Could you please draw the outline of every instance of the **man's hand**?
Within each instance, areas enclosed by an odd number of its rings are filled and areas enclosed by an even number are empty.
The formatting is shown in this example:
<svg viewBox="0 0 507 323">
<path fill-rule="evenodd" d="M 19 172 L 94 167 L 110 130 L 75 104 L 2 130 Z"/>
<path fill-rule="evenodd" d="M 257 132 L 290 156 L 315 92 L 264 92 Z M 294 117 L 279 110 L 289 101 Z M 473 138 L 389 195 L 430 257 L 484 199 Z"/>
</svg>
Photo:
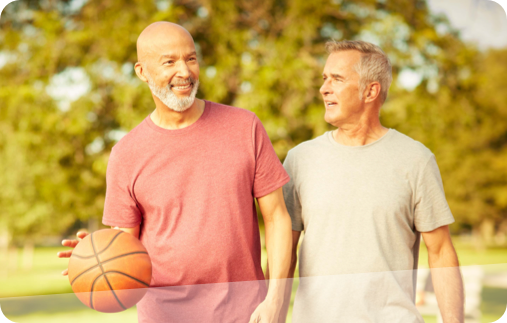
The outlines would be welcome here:
<svg viewBox="0 0 507 323">
<path fill-rule="evenodd" d="M 76 247 L 80 240 L 84 239 L 89 233 L 83 232 L 79 232 L 75 235 L 77 235 L 78 240 L 63 240 L 62 243 L 63 246 L 74 248 Z M 140 231 L 140 225 L 135 226 L 137 227 L 129 228 L 111 227 L 111 229 L 115 229 L 123 231 L 133 235 L 134 236 L 139 239 Z M 68 258 L 72 255 L 72 250 L 68 250 L 70 251 L 58 252 L 57 255 L 60 258 Z M 68 269 L 65 269 L 62 273 L 63 277 L 68 275 Z"/>
<path fill-rule="evenodd" d="M 265 300 L 257 307 L 253 313 L 250 318 L 249 323 L 277 323 L 279 317 L 281 304 L 274 304 L 274 302 L 270 302 Z"/>
<path fill-rule="evenodd" d="M 88 234 L 89 233 L 83 232 L 79 232 L 75 235 L 77 235 L 78 240 L 63 240 L 62 243 L 63 246 L 74 248 L 76 247 L 80 240 L 84 239 Z M 67 250 L 69 251 L 58 252 L 57 255 L 60 258 L 69 258 L 71 255 L 73 250 Z M 62 273 L 63 277 L 68 275 L 68 269 L 65 269 Z"/>
</svg>

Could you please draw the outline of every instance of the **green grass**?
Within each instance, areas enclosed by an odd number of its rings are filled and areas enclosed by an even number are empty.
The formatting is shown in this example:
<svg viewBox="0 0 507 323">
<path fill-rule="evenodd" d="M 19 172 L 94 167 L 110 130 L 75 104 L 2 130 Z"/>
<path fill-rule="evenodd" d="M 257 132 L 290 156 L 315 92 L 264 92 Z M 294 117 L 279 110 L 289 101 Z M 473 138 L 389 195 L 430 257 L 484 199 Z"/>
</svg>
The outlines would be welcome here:
<svg viewBox="0 0 507 323">
<path fill-rule="evenodd" d="M 56 253 L 66 249 L 63 247 L 50 247 L 48 248 L 36 248 L 33 259 L 33 265 L 30 271 L 21 269 L 21 260 L 22 256 L 20 251 L 18 255 L 18 262 L 16 271 L 11 270 L 6 272 L 0 270 L 0 298 L 11 297 L 68 293 L 73 293 L 67 277 L 61 275 L 61 272 L 67 267 L 68 259 L 63 259 L 57 258 Z"/>
<path fill-rule="evenodd" d="M 425 323 L 437 323 L 437 317 L 435 316 L 423 316 L 423 319 Z"/>
<path fill-rule="evenodd" d="M 507 289 L 499 288 L 488 287 L 484 287 L 482 292 L 482 296 L 481 311 L 483 315 L 481 322 L 484 323 L 488 322 L 493 322 L 499 319 L 505 313 L 507 305 Z"/>
<path fill-rule="evenodd" d="M 49 322 L 55 323 L 66 322 L 81 323 L 93 321 L 98 323 L 107 322 L 119 322 L 124 323 L 137 322 L 137 316 L 135 308 L 116 314 L 104 314 L 89 309 L 82 305 L 72 293 L 68 279 L 61 275 L 61 271 L 67 267 L 68 260 L 56 258 L 56 253 L 66 249 L 62 247 L 47 247 L 45 248 L 36 248 L 31 270 L 6 271 L 7 264 L 0 265 L 0 274 L 0 303 L 2 310 L 10 320 L 17 323 L 30 322 L 44 323 Z M 462 266 L 475 265 L 482 265 L 486 272 L 507 272 L 507 248 L 495 248 L 483 250 L 478 250 L 468 243 L 459 239 L 454 239 L 455 244 Z M 507 303 L 507 289 L 484 287 L 482 295 L 483 301 L 481 307 L 483 315 L 480 323 L 487 323 L 496 321 L 504 314 Z M 421 243 L 420 258 L 420 266 L 427 266 L 427 252 L 425 246 Z M 424 321 L 428 323 L 436 322 L 436 317 L 426 316 Z M 293 301 L 299 280 L 295 279 L 292 296 Z M 265 249 L 263 250 L 262 261 L 264 269 L 267 259 Z M 18 268 L 21 268 L 21 252 L 18 254 Z M 287 321 L 291 323 L 292 302 Z M 47 296 L 12 298 L 23 296 L 32 296 L 34 295 L 53 295 Z"/>
<path fill-rule="evenodd" d="M 137 323 L 137 312 L 135 307 L 122 312 L 111 314 L 106 314 L 91 310 L 79 310 L 71 312 L 46 313 L 40 312 L 22 316 L 16 316 L 8 315 L 7 318 L 16 323 L 66 323 L 70 322 L 75 323 L 87 323 L 91 322 L 98 323 Z"/>
</svg>

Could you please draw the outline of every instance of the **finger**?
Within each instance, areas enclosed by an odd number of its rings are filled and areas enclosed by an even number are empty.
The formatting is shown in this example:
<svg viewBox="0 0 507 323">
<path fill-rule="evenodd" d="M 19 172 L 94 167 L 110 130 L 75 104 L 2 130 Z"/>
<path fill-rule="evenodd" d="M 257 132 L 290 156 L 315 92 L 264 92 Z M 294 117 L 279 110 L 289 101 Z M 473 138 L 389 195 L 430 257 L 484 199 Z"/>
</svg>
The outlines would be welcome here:
<svg viewBox="0 0 507 323">
<path fill-rule="evenodd" d="M 80 239 L 82 239 L 86 237 L 89 233 L 82 231 L 79 232 L 75 235 Z"/>
<path fill-rule="evenodd" d="M 62 243 L 63 247 L 64 246 L 75 248 L 76 246 L 79 242 L 78 240 L 63 240 Z"/>
<path fill-rule="evenodd" d="M 68 251 L 58 252 L 57 255 L 59 258 L 67 258 L 71 257 L 72 253 L 72 250 L 70 250 Z"/>
<path fill-rule="evenodd" d="M 68 269 L 66 269 L 63 271 L 62 272 L 61 274 L 64 276 L 67 276 L 68 274 Z"/>
</svg>

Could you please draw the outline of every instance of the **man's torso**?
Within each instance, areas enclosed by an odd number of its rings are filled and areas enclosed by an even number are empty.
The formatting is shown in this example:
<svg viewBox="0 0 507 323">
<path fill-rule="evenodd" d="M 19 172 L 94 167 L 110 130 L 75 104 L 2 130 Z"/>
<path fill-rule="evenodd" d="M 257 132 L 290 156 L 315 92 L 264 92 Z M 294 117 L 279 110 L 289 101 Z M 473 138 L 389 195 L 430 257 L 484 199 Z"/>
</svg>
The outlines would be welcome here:
<svg viewBox="0 0 507 323">
<path fill-rule="evenodd" d="M 189 322 L 197 319 L 205 321 L 227 312 L 231 323 L 238 317 L 249 317 L 253 309 L 265 296 L 266 288 L 260 262 L 260 238 L 254 197 L 282 186 L 288 179 L 260 123 L 253 113 L 241 109 L 224 106 L 206 101 L 205 113 L 193 124 L 180 130 L 166 130 L 155 125 L 148 117 L 115 146 L 108 167 L 108 188 L 103 223 L 121 227 L 141 224 L 140 239 L 150 254 L 153 266 L 153 275 L 150 291 L 138 306 L 140 320 L 158 320 L 169 315 L 167 321 Z M 273 173 L 272 178 L 261 178 L 262 171 Z"/>
<path fill-rule="evenodd" d="M 292 229 L 305 231 L 300 251 L 300 285 L 294 313 L 295 322 L 306 322 L 305 317 L 316 312 L 307 309 L 318 308 L 322 319 L 336 318 L 328 309 L 329 305 L 340 309 L 339 322 L 351 319 L 367 322 L 376 320 L 371 318 L 383 313 L 385 320 L 391 315 L 385 309 L 390 308 L 395 317 L 412 317 L 416 320 L 420 318 L 413 304 L 414 277 L 417 261 L 420 235 L 416 229 L 414 213 L 416 202 L 416 189 L 418 177 L 432 155 L 423 145 L 391 129 L 385 136 L 370 145 L 354 147 L 343 146 L 335 142 L 330 132 L 314 140 L 305 143 L 290 152 L 285 165 L 291 175 L 293 185 L 301 205 L 301 225 Z"/>
</svg>

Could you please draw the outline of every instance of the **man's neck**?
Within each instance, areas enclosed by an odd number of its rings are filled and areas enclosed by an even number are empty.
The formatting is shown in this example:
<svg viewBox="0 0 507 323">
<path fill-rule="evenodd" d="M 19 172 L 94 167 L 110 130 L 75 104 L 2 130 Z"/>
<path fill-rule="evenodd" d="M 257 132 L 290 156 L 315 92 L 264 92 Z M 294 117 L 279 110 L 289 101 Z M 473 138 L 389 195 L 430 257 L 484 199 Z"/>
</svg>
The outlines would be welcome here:
<svg viewBox="0 0 507 323">
<path fill-rule="evenodd" d="M 335 141 L 343 145 L 350 146 L 362 146 L 377 141 L 387 133 L 388 129 L 382 126 L 378 118 L 367 118 L 363 120 L 359 120 L 355 123 L 342 125 L 337 129 L 333 131 L 333 137 Z"/>
<path fill-rule="evenodd" d="M 154 124 L 162 128 L 172 130 L 181 129 L 189 126 L 195 122 L 200 118 L 204 111 L 205 107 L 205 102 L 199 99 L 195 99 L 191 107 L 186 110 L 182 112 L 178 112 L 173 110 L 169 108 L 163 104 L 157 104 L 160 102 L 156 102 L 156 109 L 149 115 Z"/>
</svg>

